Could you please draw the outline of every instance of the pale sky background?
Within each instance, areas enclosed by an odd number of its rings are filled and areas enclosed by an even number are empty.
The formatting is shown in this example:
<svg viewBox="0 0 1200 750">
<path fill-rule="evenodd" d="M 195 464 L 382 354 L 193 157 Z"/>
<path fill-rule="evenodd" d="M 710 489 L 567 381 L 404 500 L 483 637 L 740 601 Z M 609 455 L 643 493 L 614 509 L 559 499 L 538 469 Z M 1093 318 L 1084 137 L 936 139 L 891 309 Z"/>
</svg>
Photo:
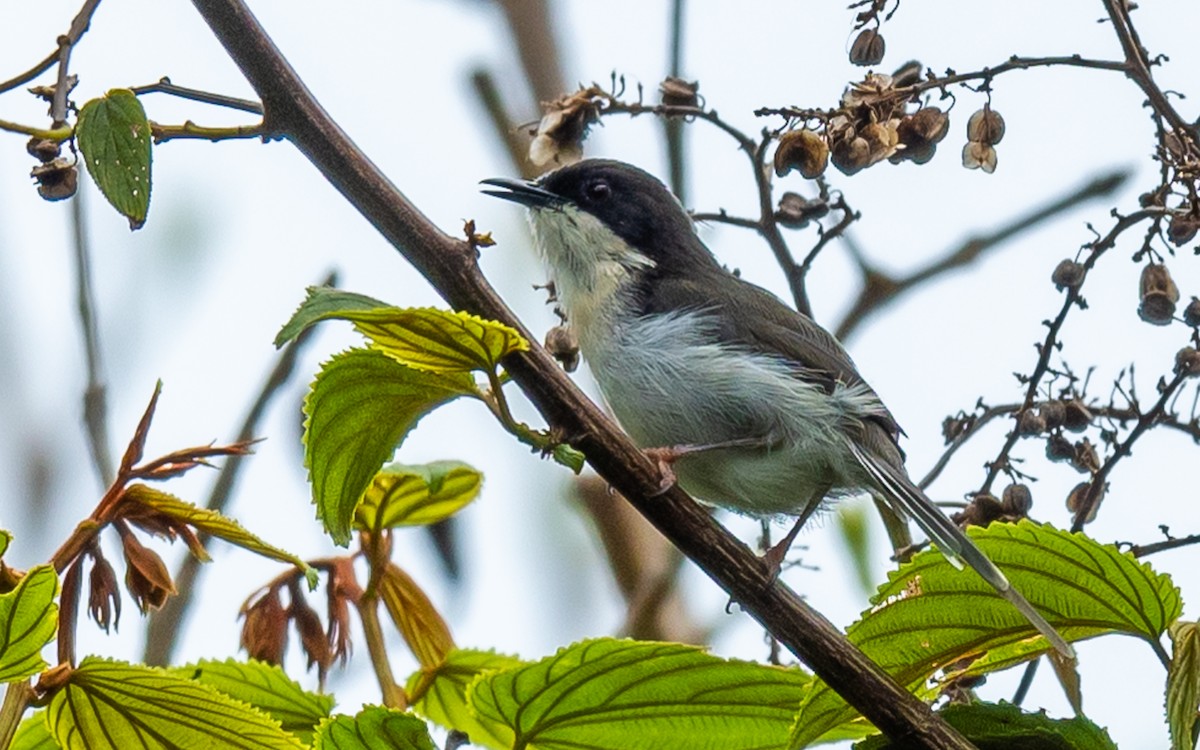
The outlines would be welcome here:
<svg viewBox="0 0 1200 750">
<path fill-rule="evenodd" d="M 402 305 L 438 305 L 441 300 L 288 143 L 180 141 L 155 147 L 153 196 L 147 226 L 134 234 L 83 177 L 115 456 L 119 454 L 159 377 L 165 383 L 147 454 L 231 438 L 276 355 L 270 341 L 312 283 L 336 266 L 345 288 Z M 1106 232 L 1112 204 L 1127 212 L 1156 181 L 1152 127 L 1136 87 L 1111 72 L 1046 68 L 997 78 L 992 102 L 1009 124 L 995 175 L 965 171 L 958 162 L 967 117 L 984 99 L 961 89 L 948 136 L 930 165 L 877 166 L 851 178 L 829 174 L 863 216 L 853 233 L 871 257 L 890 270 L 909 269 L 1107 170 L 1133 167 L 1135 175 L 1117 200 L 1086 205 L 990 255 L 985 262 L 931 284 L 867 325 L 849 344 L 858 366 L 905 426 L 910 470 L 920 477 L 942 453 L 941 420 L 983 398 L 992 404 L 1013 401 L 1023 392 L 1010 373 L 1030 371 L 1046 319 L 1061 306 L 1049 272 L 1091 237 L 1086 221 Z M 452 234 L 470 217 L 500 242 L 482 258 L 487 275 L 535 332 L 552 325 L 519 211 L 478 193 L 478 180 L 512 173 L 467 80 L 482 65 L 499 76 L 515 111 L 528 111 L 508 35 L 497 10 L 485 2 L 418 1 L 331 3 L 290 0 L 252 3 L 255 12 L 328 111 L 424 212 Z M 397 455 L 407 463 L 455 457 L 475 463 L 488 476 L 482 498 L 462 515 L 463 581 L 456 589 L 445 580 L 420 532 L 398 534 L 395 559 L 424 585 L 449 620 L 458 644 L 537 658 L 578 639 L 614 633 L 623 610 L 586 519 L 563 497 L 571 476 L 508 439 L 478 403 L 447 406 L 423 422 Z M 45 560 L 100 497 L 79 419 L 85 374 L 74 297 L 67 205 L 42 202 L 26 178 L 32 162 L 19 135 L 0 136 L 0 460 L 0 525 L 18 535 L 5 560 L 24 567 Z M 685 75 L 699 80 L 708 104 L 748 133 L 763 126 L 751 113 L 759 106 L 832 106 L 859 70 L 846 60 L 854 14 L 838 2 L 691 2 L 686 25 Z M 882 71 L 914 58 L 937 70 L 976 70 L 1016 55 L 1120 56 L 1099 1 L 904 3 L 883 30 L 889 47 Z M 254 95 L 188 2 L 106 1 L 73 58 L 80 104 L 112 87 L 147 84 L 167 74 L 178 84 L 245 97 Z M 249 529 L 306 557 L 334 551 L 314 521 L 299 446 L 297 406 L 320 361 L 356 341 L 345 325 L 325 324 L 300 367 L 301 375 L 276 402 L 230 509 Z M 1066 358 L 1079 372 L 1094 364 L 1091 395 L 1106 400 L 1115 374 L 1134 361 L 1144 401 L 1188 337 L 1184 327 L 1152 328 L 1136 318 L 1138 268 L 1128 261 L 1142 234 L 1134 230 L 1099 266 L 1084 290 L 1092 308 L 1072 313 L 1065 331 Z M 568 80 L 606 82 L 614 69 L 653 92 L 667 69 L 668 3 L 575 1 L 554 3 Z M 1159 431 L 1143 439 L 1115 476 L 1106 503 L 1088 533 L 1100 541 L 1157 541 L 1161 523 L 1178 535 L 1196 532 L 1195 447 L 1179 434 Z M 1163 670 L 1147 645 L 1131 638 L 1109 637 L 1080 644 L 1085 711 L 1124 748 L 1164 747 Z M 215 542 L 198 612 L 183 636 L 182 660 L 237 654 L 237 606 L 280 567 Z M 700 122 L 689 128 L 691 207 L 749 215 L 755 202 L 745 157 L 716 129 Z M 807 569 L 789 571 L 787 580 L 833 621 L 845 627 L 866 605 L 831 522 L 805 532 Z M 1134 14 L 1145 44 L 1172 59 L 1156 72 L 1164 87 L 1194 94 L 1200 53 L 1193 36 L 1200 10 L 1193 0 L 1163 0 Z M 77 10 L 75 1 L 0 2 L 0 78 L 7 78 L 45 56 Z M 724 594 L 693 569 L 684 574 L 695 617 L 718 628 L 713 651 L 726 656 L 765 659 L 761 630 L 743 614 L 724 615 Z M 660 127 L 655 120 L 612 117 L 586 143 L 587 154 L 625 159 L 665 176 Z M 712 226 L 702 232 L 726 263 L 781 294 L 787 291 L 763 241 L 743 230 Z M 831 325 L 848 306 L 857 282 L 843 247 L 835 243 L 817 261 L 811 288 L 816 318 Z M 1034 517 L 1061 527 L 1071 522 L 1061 501 L 1080 475 L 1043 461 L 1041 443 L 1026 442 L 1016 452 L 1036 476 Z M 1005 427 L 997 423 L 958 455 L 931 492 L 938 499 L 956 499 L 981 483 L 981 464 L 997 452 Z M 120 634 L 109 637 L 82 621 L 80 651 L 136 660 L 142 649 L 136 608 L 127 600 Z M 142 99 L 151 118 L 163 123 L 250 123 L 250 117 L 154 94 Z M 361 644 L 346 671 L 335 671 L 329 684 L 347 713 L 379 695 Z M 1149 558 L 1155 569 L 1172 573 L 1194 620 L 1200 592 L 1194 547 Z M 19 91 L 0 96 L 0 118 L 42 125 L 45 106 Z M 1070 711 L 1048 669 L 1043 669 L 1026 704 L 1064 717 Z M 1200 269 L 1187 248 L 1168 264 L 1186 300 L 1200 290 Z M 51 508 L 30 508 L 26 500 L 34 459 L 45 463 Z M 204 499 L 215 474 L 200 471 L 165 488 L 195 502 Z M 1020 669 L 991 677 L 980 693 L 989 700 L 1011 699 Z M 406 676 L 414 666 L 396 637 L 394 670 Z M 294 653 L 287 667 L 307 685 L 316 684 Z M 757 524 L 730 518 L 730 527 L 749 541 Z M 810 229 L 789 237 L 801 254 L 815 239 Z M 876 574 L 883 579 L 887 553 L 880 538 Z M 521 418 L 539 420 L 514 390 Z M 782 187 L 808 190 L 795 174 Z"/>
</svg>

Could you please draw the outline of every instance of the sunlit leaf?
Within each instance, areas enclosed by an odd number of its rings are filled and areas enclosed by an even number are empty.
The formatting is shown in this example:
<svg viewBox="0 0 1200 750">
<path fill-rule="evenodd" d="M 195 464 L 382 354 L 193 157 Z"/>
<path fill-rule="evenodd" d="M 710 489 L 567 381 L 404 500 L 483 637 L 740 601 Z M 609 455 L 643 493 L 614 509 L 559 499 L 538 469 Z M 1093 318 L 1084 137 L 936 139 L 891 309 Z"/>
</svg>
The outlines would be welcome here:
<svg viewBox="0 0 1200 750">
<path fill-rule="evenodd" d="M 232 750 L 296 750 L 303 747 L 297 738 L 283 731 L 276 720 L 246 704 L 235 700 L 202 683 L 174 675 L 159 669 L 87 656 L 71 674 L 66 685 L 55 694 L 48 709 L 47 722 L 53 735 L 60 744 L 71 750 L 126 750 L 133 748 L 152 750 L 186 750 L 192 748 L 228 748 Z"/>
<path fill-rule="evenodd" d="M 423 669 L 410 677 L 406 685 L 406 692 L 412 697 L 414 710 L 443 727 L 460 731 L 468 735 L 474 745 L 484 746 L 498 750 L 508 750 L 513 747 L 513 733 L 506 725 L 477 717 L 468 706 L 466 695 L 469 685 L 482 675 L 519 666 L 524 663 L 517 658 L 492 652 L 472 650 L 452 650 L 441 664 L 434 669 Z"/>
<path fill-rule="evenodd" d="M 677 644 L 598 639 L 563 648 L 556 655 L 533 664 L 480 677 L 470 688 L 470 705 L 482 719 L 507 725 L 515 732 L 515 746 L 552 750 L 602 749 L 623 750 L 717 750 L 775 749 L 785 743 L 800 697 L 813 678 L 797 669 L 720 659 L 694 647 Z"/>
<path fill-rule="evenodd" d="M 1166 706 L 1173 750 L 1193 750 L 1200 707 L 1200 627 L 1196 622 L 1177 621 L 1169 628 L 1173 649 L 1167 680 Z"/>
<path fill-rule="evenodd" d="M 151 156 L 152 152 L 150 126 L 143 107 L 133 92 L 127 89 L 112 89 L 102 97 L 86 102 L 80 110 L 76 127 L 76 139 L 88 170 L 105 198 L 129 221 L 131 229 L 138 229 L 144 224 L 147 216 L 151 190 Z"/>
<path fill-rule="evenodd" d="M 58 589 L 58 578 L 54 568 L 48 564 L 30 569 L 13 590 L 0 596 L 0 682 L 10 682 L 27 678 L 44 669 L 48 665 L 41 657 L 41 649 L 53 639 L 56 631 L 58 611 L 55 599 Z"/>
<path fill-rule="evenodd" d="M 8 750 L 60 750 L 60 746 L 55 740 L 51 734 L 45 720 L 45 711 L 39 710 L 22 721 L 18 727 L 16 733 Z"/>
<path fill-rule="evenodd" d="M 173 674 L 205 684 L 228 696 L 251 705 L 280 722 L 283 730 L 296 735 L 304 742 L 309 743 L 317 725 L 331 714 L 334 704 L 333 696 L 307 691 L 286 675 L 280 667 L 255 660 L 241 662 L 230 659 L 225 661 L 205 660 L 170 670 Z"/>
<path fill-rule="evenodd" d="M 8 547 L 11 543 L 13 537 L 11 533 L 5 530 L 0 529 L 0 558 L 2 558 Z"/>
<path fill-rule="evenodd" d="M 482 484 L 482 474 L 467 464 L 455 461 L 439 461 L 415 466 L 395 464 L 386 467 L 373 478 L 356 513 L 355 523 L 357 527 L 368 530 L 388 528 L 407 525 L 427 525 L 446 519 L 477 497 Z"/>
<path fill-rule="evenodd" d="M 969 668 L 955 675 L 982 674 L 1002 669 L 1037 656 L 1051 648 L 1024 617 L 974 573 L 953 568 L 937 550 L 927 550 L 894 572 L 871 600 L 875 606 L 847 630 L 848 637 L 902 685 L 915 689 L 941 670 L 967 657 L 974 659 Z M 985 529 L 971 527 L 971 537 L 1066 640 L 1074 641 L 1111 633 L 1134 635 L 1154 642 L 1181 613 L 1181 595 L 1168 576 L 1155 573 L 1148 565 L 1110 545 L 1101 545 L 1085 536 L 1023 521 L 1017 524 L 994 523 Z M 805 699 L 789 744 L 793 749 L 807 746 L 837 726 L 858 719 L 859 714 L 820 681 Z"/>
<path fill-rule="evenodd" d="M 426 594 L 412 578 L 395 564 L 388 563 L 380 577 L 378 585 L 378 593 L 393 621 L 423 668 L 432 668 L 440 665 L 455 645 L 447 625 Z"/>
<path fill-rule="evenodd" d="M 307 328 L 322 320 L 338 317 L 341 313 L 390 307 L 386 303 L 367 296 L 330 287 L 311 286 L 306 289 L 307 297 L 277 335 L 274 345 L 278 348 L 294 339 Z"/>
<path fill-rule="evenodd" d="M 312 750 L 437 750 L 425 724 L 421 719 L 404 712 L 379 706 L 366 706 L 356 716 L 338 715 L 328 720 L 319 727 Z"/>
<path fill-rule="evenodd" d="M 466 373 L 444 374 L 427 373 L 404 366 L 377 351 L 354 349 L 335 356 L 322 367 L 304 404 L 306 464 L 309 468 L 317 514 L 336 543 L 346 545 L 351 537 L 351 525 L 356 509 L 372 479 L 400 442 L 425 414 L 440 405 L 460 396 L 475 393 L 474 380 Z"/>
<path fill-rule="evenodd" d="M 976 703 L 972 704 L 950 704 L 938 715 L 979 748 L 1010 748 L 1022 750 L 1118 750 L 1105 731 L 1086 718 L 1049 719 L 1044 712 L 1028 713 L 1008 703 L 995 704 Z M 856 750 L 900 750 L 900 746 L 880 734 L 854 746 Z"/>
<path fill-rule="evenodd" d="M 305 572 L 311 589 L 317 586 L 317 572 L 299 557 L 267 543 L 247 530 L 237 521 L 212 510 L 196 506 L 170 494 L 142 484 L 132 484 L 125 490 L 124 501 L 139 504 L 175 519 L 234 545 L 268 558 L 296 566 Z"/>
</svg>

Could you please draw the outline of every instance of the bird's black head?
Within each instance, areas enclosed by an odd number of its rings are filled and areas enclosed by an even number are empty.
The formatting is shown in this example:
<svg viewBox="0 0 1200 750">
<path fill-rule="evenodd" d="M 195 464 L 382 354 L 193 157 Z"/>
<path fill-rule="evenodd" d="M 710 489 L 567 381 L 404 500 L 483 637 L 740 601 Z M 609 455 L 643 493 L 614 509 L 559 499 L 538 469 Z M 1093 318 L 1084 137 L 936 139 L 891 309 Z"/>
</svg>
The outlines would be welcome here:
<svg viewBox="0 0 1200 750">
<path fill-rule="evenodd" d="M 630 246 L 651 260 L 662 270 L 680 263 L 690 264 L 705 259 L 711 262 L 711 256 L 697 238 L 690 218 L 675 196 L 654 176 L 630 164 L 608 159 L 587 159 L 544 175 L 534 183 L 505 180 L 485 180 L 485 184 L 503 187 L 506 191 L 485 191 L 489 194 L 518 202 L 535 210 L 554 210 L 568 207 L 587 212 Z"/>
</svg>

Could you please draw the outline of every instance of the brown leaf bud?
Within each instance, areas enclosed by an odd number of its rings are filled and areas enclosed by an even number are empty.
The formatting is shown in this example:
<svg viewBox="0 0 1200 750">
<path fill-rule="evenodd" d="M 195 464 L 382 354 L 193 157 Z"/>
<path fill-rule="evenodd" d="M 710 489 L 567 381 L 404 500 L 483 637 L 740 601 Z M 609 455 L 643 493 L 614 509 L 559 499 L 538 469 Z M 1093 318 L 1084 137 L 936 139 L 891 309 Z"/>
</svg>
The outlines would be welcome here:
<svg viewBox="0 0 1200 750">
<path fill-rule="evenodd" d="M 972 114 L 968 121 L 967 134 L 969 141 L 980 143 L 993 146 L 1001 142 L 1005 132 L 1005 123 L 1000 114 L 986 106 Z"/>
<path fill-rule="evenodd" d="M 1062 423 L 1065 428 L 1074 432 L 1080 432 L 1086 429 L 1091 423 L 1093 416 L 1089 409 L 1078 399 L 1074 399 L 1064 402 L 1064 411 Z"/>
<path fill-rule="evenodd" d="M 1018 434 L 1025 435 L 1038 435 L 1046 431 L 1047 425 L 1045 418 L 1041 414 L 1036 413 L 1032 410 L 1024 410 L 1019 416 L 1017 422 L 1017 428 Z"/>
<path fill-rule="evenodd" d="M 107 633 L 112 628 L 118 628 L 121 609 L 121 598 L 117 578 L 114 570 L 105 557 L 97 555 L 93 557 L 93 562 L 89 575 L 89 593 L 88 612 L 97 625 Z"/>
<path fill-rule="evenodd" d="M 674 76 L 669 76 L 661 83 L 659 88 L 662 104 L 670 106 L 695 107 L 699 106 L 698 87 L 698 82 L 690 82 Z"/>
<path fill-rule="evenodd" d="M 1150 263 L 1143 268 L 1140 281 L 1140 289 L 1141 303 L 1138 310 L 1139 317 L 1144 321 L 1156 325 L 1168 325 L 1173 319 L 1177 303 L 1180 297 L 1178 289 L 1165 265 L 1157 263 Z"/>
<path fill-rule="evenodd" d="M 861 31 L 852 43 L 849 55 L 850 62 L 856 65 L 865 66 L 875 65 L 881 62 L 884 56 L 886 47 L 884 38 L 876 29 L 872 28 Z"/>
<path fill-rule="evenodd" d="M 244 622 L 241 634 L 241 646 L 251 658 L 278 665 L 282 663 L 287 641 L 288 616 L 282 604 L 277 590 L 272 589 L 250 606 L 243 605 L 242 614 Z"/>
<path fill-rule="evenodd" d="M 970 140 L 963 148 L 962 161 L 963 166 L 968 169 L 981 169 L 986 173 L 990 174 L 994 172 L 998 162 L 995 150 L 990 144 Z"/>
<path fill-rule="evenodd" d="M 1070 461 L 1074 459 L 1075 455 L 1075 449 L 1071 442 L 1059 434 L 1055 434 L 1048 437 L 1045 450 L 1047 459 L 1054 462 Z"/>
<path fill-rule="evenodd" d="M 1169 221 L 1166 232 L 1168 240 L 1177 246 L 1181 246 L 1189 242 L 1196 237 L 1197 233 L 1200 229 L 1200 215 L 1192 213 L 1174 215 Z"/>
<path fill-rule="evenodd" d="M 1058 290 L 1063 291 L 1067 289 L 1077 289 L 1082 283 L 1086 274 L 1086 270 L 1083 264 L 1071 259 L 1064 259 L 1057 265 L 1052 274 L 1052 280 Z"/>
<path fill-rule="evenodd" d="M 791 229 L 800 229 L 805 227 L 813 220 L 821 218 L 829 213 L 829 206 L 827 202 L 821 199 L 809 200 L 794 192 L 788 191 L 781 196 L 779 206 L 774 215 L 775 220 L 781 225 Z"/>
<path fill-rule="evenodd" d="M 824 137 L 814 131 L 807 129 L 800 129 L 781 134 L 774 158 L 775 173 L 781 177 L 787 174 L 793 169 L 798 169 L 806 179 L 813 179 L 824 173 L 829 160 L 829 148 Z"/>
<path fill-rule="evenodd" d="M 1175 373 L 1188 377 L 1195 377 L 1200 375 L 1200 352 L 1195 348 L 1188 346 L 1181 349 L 1177 352 L 1175 360 Z"/>
<path fill-rule="evenodd" d="M 860 171 L 871 163 L 871 147 L 867 140 L 861 136 L 841 140 L 834 144 L 831 155 L 831 160 L 834 166 L 845 175 L 850 176 Z"/>
<path fill-rule="evenodd" d="M 120 534 L 126 562 L 126 587 L 143 613 L 161 608 L 168 597 L 177 593 L 168 569 L 158 554 L 140 543 L 132 532 L 127 530 Z"/>
<path fill-rule="evenodd" d="M 573 372 L 577 369 L 580 359 L 579 346 L 577 338 L 569 327 L 560 325 L 553 327 L 547 332 L 544 345 L 547 350 L 560 364 L 566 372 Z"/>
<path fill-rule="evenodd" d="M 1200 298 L 1193 296 L 1191 300 L 1184 310 L 1183 317 L 1185 324 L 1192 327 L 1196 327 L 1200 326 Z"/>
<path fill-rule="evenodd" d="M 1002 494 L 1002 505 L 1007 516 L 1026 517 L 1032 506 L 1032 495 L 1028 486 L 1021 483 L 1014 483 L 1005 488 Z"/>
<path fill-rule="evenodd" d="M 1071 464 L 1079 471 L 1086 473 L 1095 473 L 1100 470 L 1101 465 L 1099 457 L 1095 448 L 1086 437 L 1075 444 L 1074 449 L 1074 457 Z"/>
<path fill-rule="evenodd" d="M 294 590 L 291 604 L 288 611 L 300 637 L 302 648 L 308 658 L 308 669 L 317 664 L 319 679 L 323 681 L 334 656 L 327 637 L 316 611 L 300 596 Z"/>
<path fill-rule="evenodd" d="M 31 171 L 31 176 L 36 180 L 38 193 L 44 199 L 48 201 L 57 201 L 72 197 L 76 193 L 78 186 L 78 169 L 74 164 L 65 158 L 57 158 L 45 164 L 34 167 Z"/>
<path fill-rule="evenodd" d="M 969 525 L 986 526 L 992 522 L 1000 519 L 1004 514 L 1004 510 L 999 500 L 989 493 L 982 493 L 974 496 L 965 508 L 960 512 L 953 515 L 952 520 L 959 525 L 964 527 Z"/>
</svg>

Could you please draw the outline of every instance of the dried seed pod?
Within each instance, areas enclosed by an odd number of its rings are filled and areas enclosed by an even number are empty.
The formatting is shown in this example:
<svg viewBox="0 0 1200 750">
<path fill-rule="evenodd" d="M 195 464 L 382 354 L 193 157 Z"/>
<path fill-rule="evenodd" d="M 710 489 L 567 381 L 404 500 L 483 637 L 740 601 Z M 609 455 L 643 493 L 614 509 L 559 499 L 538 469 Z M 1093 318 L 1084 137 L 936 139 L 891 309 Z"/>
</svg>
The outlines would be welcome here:
<svg viewBox="0 0 1200 750">
<path fill-rule="evenodd" d="M 1075 449 L 1070 441 L 1058 434 L 1054 434 L 1047 438 L 1046 447 L 1046 455 L 1048 459 L 1054 462 L 1070 461 L 1074 459 L 1075 455 Z"/>
<path fill-rule="evenodd" d="M 539 124 L 529 149 L 529 159 L 535 165 L 544 166 L 552 162 L 559 164 L 570 164 L 582 159 L 582 142 L 586 136 L 590 125 L 599 120 L 599 105 L 596 99 L 605 93 L 596 86 L 590 86 L 552 102 L 543 103 L 544 115 Z"/>
<path fill-rule="evenodd" d="M 28 153 L 36 158 L 44 164 L 52 161 L 60 156 L 61 152 L 61 142 L 34 136 L 27 143 L 26 148 Z"/>
<path fill-rule="evenodd" d="M 695 107 L 699 105 L 698 88 L 698 81 L 690 82 L 674 76 L 668 76 L 660 85 L 661 103 L 668 106 Z"/>
<path fill-rule="evenodd" d="M 72 197 L 78 189 L 78 170 L 74 163 L 65 158 L 60 157 L 31 169 L 31 176 L 37 183 L 37 189 L 40 196 L 47 201 L 57 201 Z"/>
<path fill-rule="evenodd" d="M 970 140 L 963 148 L 962 161 L 963 166 L 968 169 L 981 169 L 986 173 L 990 174 L 994 172 L 998 162 L 995 150 L 990 144 Z"/>
<path fill-rule="evenodd" d="M 1054 429 L 1063 425 L 1066 416 L 1065 409 L 1065 404 L 1059 400 L 1049 400 L 1039 405 L 1039 415 L 1045 419 L 1048 429 Z"/>
<path fill-rule="evenodd" d="M 964 527 L 969 525 L 986 526 L 1004 516 L 1004 510 L 1000 501 L 994 496 L 988 493 L 981 493 L 974 496 L 966 507 L 960 512 L 953 515 L 952 520 L 959 525 Z"/>
<path fill-rule="evenodd" d="M 1019 416 L 1017 422 L 1017 428 L 1018 434 L 1030 436 L 1033 435 L 1038 435 L 1046 431 L 1047 425 L 1046 421 L 1043 416 L 1031 410 L 1024 410 Z"/>
<path fill-rule="evenodd" d="M 871 123 L 862 129 L 861 136 L 867 141 L 870 148 L 871 164 L 891 156 L 897 152 L 899 142 L 897 131 L 899 120 L 890 120 L 886 122 Z"/>
<path fill-rule="evenodd" d="M 971 141 L 993 146 L 1001 142 L 1005 132 L 1005 124 L 1001 115 L 985 104 L 985 107 L 972 114 L 968 121 L 967 128 L 967 138 Z"/>
<path fill-rule="evenodd" d="M 241 613 L 244 619 L 240 640 L 240 644 L 250 658 L 278 665 L 282 663 L 287 643 L 288 616 L 282 604 L 277 590 L 271 589 L 251 605 L 243 605 Z"/>
<path fill-rule="evenodd" d="M 1021 483 L 1014 483 L 1005 488 L 1002 494 L 1002 506 L 1007 515 L 1019 517 L 1026 517 L 1032 506 L 1032 495 L 1028 486 Z"/>
<path fill-rule="evenodd" d="M 914 114 L 902 118 L 897 126 L 897 135 L 899 143 L 905 147 L 892 156 L 893 163 L 906 159 L 922 165 L 930 160 L 936 151 L 936 144 L 943 140 L 948 131 L 949 119 L 938 107 L 923 107 Z"/>
<path fill-rule="evenodd" d="M 1177 352 L 1175 360 L 1175 372 L 1180 375 L 1188 377 L 1195 377 L 1200 375 L 1200 352 L 1195 348 L 1189 346 L 1181 349 Z"/>
<path fill-rule="evenodd" d="M 884 56 L 886 47 L 884 38 L 874 27 L 860 32 L 852 44 L 849 54 L 850 62 L 856 65 L 865 66 L 875 65 L 881 62 Z"/>
<path fill-rule="evenodd" d="M 1183 317 L 1185 324 L 1192 327 L 1196 327 L 1200 326 L 1200 298 L 1193 296 L 1191 300 L 1184 310 Z"/>
<path fill-rule="evenodd" d="M 1070 492 L 1067 498 L 1066 505 L 1067 509 L 1074 514 L 1078 514 L 1084 506 L 1087 497 L 1091 489 L 1091 482 L 1084 482 L 1075 486 Z M 1087 518 L 1085 519 L 1085 523 L 1093 520 L 1097 508 L 1099 504 L 1098 500 L 1094 503 Z"/>
<path fill-rule="evenodd" d="M 1200 228 L 1200 215 L 1192 213 L 1174 215 L 1169 221 L 1166 232 L 1168 240 L 1177 246 L 1182 246 L 1195 238 Z"/>
<path fill-rule="evenodd" d="M 864 137 L 855 137 L 842 140 L 834 144 L 831 155 L 831 160 L 834 166 L 845 175 L 850 176 L 860 171 L 871 163 L 871 146 Z"/>
<path fill-rule="evenodd" d="M 89 575 L 89 595 L 88 612 L 97 625 L 107 633 L 112 628 L 118 628 L 121 609 L 121 597 L 115 571 L 106 559 L 98 554 L 93 557 L 93 563 Z"/>
<path fill-rule="evenodd" d="M 913 85 L 920 81 L 924 67 L 920 61 L 916 60 L 909 60 L 898 67 L 891 75 L 893 88 L 901 88 Z"/>
<path fill-rule="evenodd" d="M 1082 283 L 1086 274 L 1086 270 L 1083 264 L 1071 259 L 1063 259 L 1056 267 L 1052 274 L 1052 280 L 1059 292 L 1068 289 L 1077 289 Z"/>
<path fill-rule="evenodd" d="M 779 224 L 792 229 L 801 229 L 808 225 L 811 221 L 825 216 L 829 211 L 829 206 L 827 202 L 821 199 L 809 200 L 794 192 L 788 191 L 782 195 L 777 209 L 774 214 L 774 218 Z"/>
<path fill-rule="evenodd" d="M 1156 325 L 1168 325 L 1173 319 L 1177 303 L 1180 297 L 1178 289 L 1165 265 L 1151 262 L 1143 268 L 1140 281 L 1140 293 L 1141 301 L 1138 311 L 1139 316 L 1143 321 Z"/>
<path fill-rule="evenodd" d="M 829 159 L 829 148 L 824 137 L 812 130 L 801 129 L 787 132 L 780 136 L 779 143 L 774 156 L 774 163 L 776 174 L 781 177 L 793 170 L 797 168 L 806 179 L 814 179 L 825 172 Z"/>
<path fill-rule="evenodd" d="M 1063 404 L 1064 410 L 1062 423 L 1065 428 L 1074 432 L 1080 432 L 1084 430 L 1091 424 L 1093 416 L 1089 409 L 1078 399 L 1073 399 Z"/>
<path fill-rule="evenodd" d="M 545 347 L 548 351 L 560 364 L 566 372 L 573 372 L 577 369 L 580 359 L 579 346 L 578 341 L 573 332 L 566 326 L 559 325 L 552 328 L 547 332 L 545 340 Z"/>
<path fill-rule="evenodd" d="M 960 436 L 970 427 L 974 420 L 970 417 L 955 417 L 949 416 L 944 419 L 942 426 L 942 433 L 946 444 L 948 445 Z"/>
<path fill-rule="evenodd" d="M 1079 471 L 1085 473 L 1095 473 L 1100 470 L 1101 465 L 1098 453 L 1088 439 L 1085 438 L 1075 444 L 1074 449 L 1074 457 L 1071 464 Z"/>
</svg>

